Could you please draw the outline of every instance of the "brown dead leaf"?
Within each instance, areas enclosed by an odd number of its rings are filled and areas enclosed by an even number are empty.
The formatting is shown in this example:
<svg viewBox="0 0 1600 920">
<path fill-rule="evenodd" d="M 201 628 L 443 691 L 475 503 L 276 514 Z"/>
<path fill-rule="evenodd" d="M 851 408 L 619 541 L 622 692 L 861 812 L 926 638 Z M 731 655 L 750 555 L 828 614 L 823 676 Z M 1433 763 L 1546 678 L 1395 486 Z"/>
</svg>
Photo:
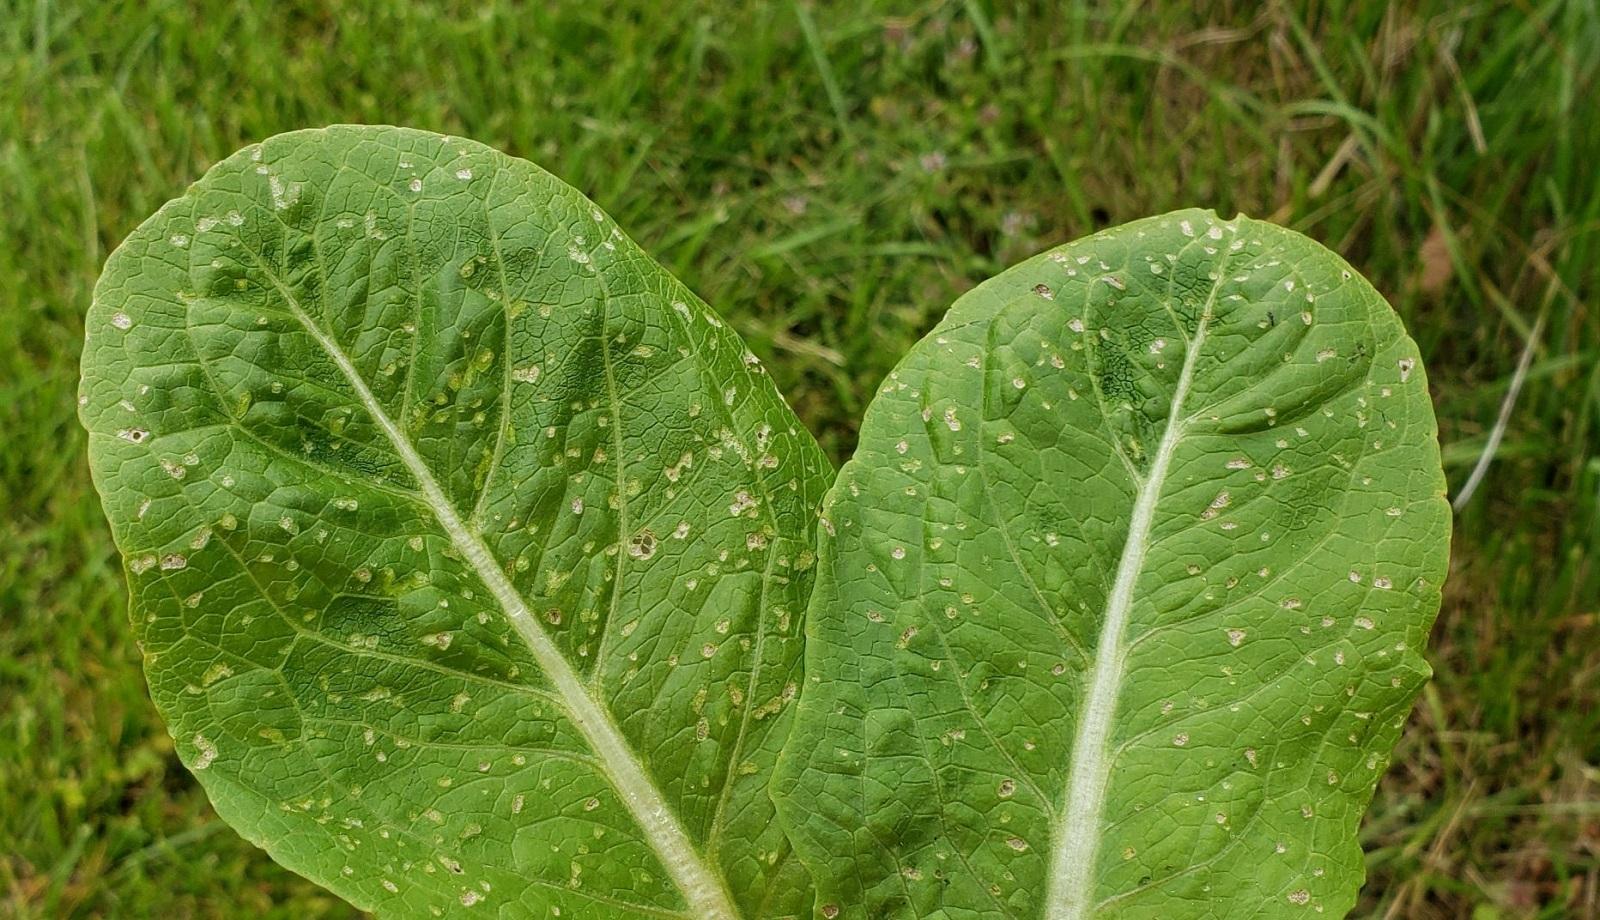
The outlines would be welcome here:
<svg viewBox="0 0 1600 920">
<path fill-rule="evenodd" d="M 1417 289 L 1426 294 L 1438 295 L 1446 289 L 1454 273 L 1446 236 L 1442 226 L 1436 223 L 1418 249 L 1418 269 L 1412 281 Z"/>
</svg>

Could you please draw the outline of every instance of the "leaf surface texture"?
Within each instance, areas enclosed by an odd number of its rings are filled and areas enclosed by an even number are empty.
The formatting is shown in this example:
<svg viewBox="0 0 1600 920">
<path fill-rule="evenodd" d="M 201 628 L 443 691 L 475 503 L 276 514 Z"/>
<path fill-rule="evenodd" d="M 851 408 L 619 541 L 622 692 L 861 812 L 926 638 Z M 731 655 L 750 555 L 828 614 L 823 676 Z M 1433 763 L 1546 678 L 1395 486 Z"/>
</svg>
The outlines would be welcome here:
<svg viewBox="0 0 1600 920">
<path fill-rule="evenodd" d="M 109 260 L 89 315 L 80 411 L 90 436 L 91 466 L 124 558 L 151 691 L 187 763 L 225 819 L 281 862 L 381 916 L 782 917 L 810 914 L 811 890 L 776 821 L 767 783 L 795 707 L 804 609 L 811 584 L 814 505 L 832 478 L 827 462 L 738 337 L 584 197 L 532 165 L 473 142 L 407 129 L 345 126 L 278 136 L 234 154 L 139 228 Z"/>
<path fill-rule="evenodd" d="M 1416 348 L 1383 298 L 1337 256 L 1299 234 L 1266 223 L 1190 210 L 1127 224 L 1030 259 L 969 292 L 887 379 L 867 412 L 857 452 L 825 500 L 800 716 L 779 769 L 780 811 L 816 881 L 823 915 L 862 918 L 1221 918 L 1342 916 L 1353 904 L 1364 870 L 1354 831 L 1428 668 L 1421 656 L 1446 567 L 1449 526 L 1434 418 Z"/>
</svg>

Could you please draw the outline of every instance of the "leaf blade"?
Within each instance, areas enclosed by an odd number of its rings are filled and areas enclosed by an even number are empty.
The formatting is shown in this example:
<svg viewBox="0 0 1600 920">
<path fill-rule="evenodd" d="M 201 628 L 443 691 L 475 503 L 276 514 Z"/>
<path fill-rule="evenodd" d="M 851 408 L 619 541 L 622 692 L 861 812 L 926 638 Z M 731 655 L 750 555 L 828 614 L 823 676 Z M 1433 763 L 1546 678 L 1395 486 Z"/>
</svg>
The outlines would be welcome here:
<svg viewBox="0 0 1600 920">
<path fill-rule="evenodd" d="M 819 884 L 819 902 L 842 916 L 1291 916 L 1308 904 L 1338 915 L 1352 903 L 1361 872 L 1353 829 L 1426 668 L 1418 653 L 1438 604 L 1449 525 L 1430 405 L 1414 347 L 1385 303 L 1336 257 L 1299 236 L 1263 223 L 1184 211 L 1120 227 L 1027 261 L 968 293 L 886 382 L 867 413 L 859 449 L 825 502 L 819 578 L 808 621 L 808 689 L 777 780 L 819 806 L 816 817 L 784 800 L 779 811 Z M 1315 833 L 1329 854 L 1301 845 Z"/>
<path fill-rule="evenodd" d="M 587 200 L 531 165 L 473 143 L 405 129 L 339 127 L 280 136 L 231 157 L 139 229 L 109 262 L 89 317 L 82 404 L 94 473 L 128 567 L 154 697 L 222 815 L 281 861 L 363 906 L 405 914 L 516 899 L 526 906 L 662 915 L 794 915 L 810 896 L 771 820 L 764 778 L 786 726 L 798 660 L 811 501 L 827 480 L 827 463 L 738 340 L 688 291 L 642 254 Z"/>
</svg>

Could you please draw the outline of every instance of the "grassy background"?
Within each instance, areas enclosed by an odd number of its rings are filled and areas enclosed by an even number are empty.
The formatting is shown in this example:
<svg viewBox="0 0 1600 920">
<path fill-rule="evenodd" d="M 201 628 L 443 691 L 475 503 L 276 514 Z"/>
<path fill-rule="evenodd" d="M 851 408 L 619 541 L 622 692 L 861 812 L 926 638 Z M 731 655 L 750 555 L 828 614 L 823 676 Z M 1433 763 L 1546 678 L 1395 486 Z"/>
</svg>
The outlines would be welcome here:
<svg viewBox="0 0 1600 920">
<path fill-rule="evenodd" d="M 1528 377 L 1484 486 L 1458 516 L 1453 571 L 1431 653 L 1437 670 L 1365 827 L 1370 879 L 1359 913 L 1374 917 L 1600 917 L 1600 317 L 1600 10 L 1594 0 L 1495 3 L 1231 2 L 1005 7 L 990 0 L 732 6 L 663 1 L 445 5 L 287 0 L 250 7 L 182 2 L 100 3 L 0 0 L 0 917 L 347 917 L 352 911 L 272 864 L 219 823 L 180 764 L 147 699 L 125 619 L 122 579 L 86 473 L 73 407 L 82 314 L 103 257 L 141 219 L 232 149 L 282 130 L 337 121 L 391 122 L 463 134 L 535 160 L 587 193 L 742 331 L 836 460 L 849 455 L 863 405 L 880 377 L 962 290 L 1024 256 L 1110 224 L 1192 203 L 1273 218 L 1317 237 L 1361 267 L 1403 315 L 1429 362 L 1451 484 L 1459 488 L 1482 447 L 1535 327 Z"/>
</svg>

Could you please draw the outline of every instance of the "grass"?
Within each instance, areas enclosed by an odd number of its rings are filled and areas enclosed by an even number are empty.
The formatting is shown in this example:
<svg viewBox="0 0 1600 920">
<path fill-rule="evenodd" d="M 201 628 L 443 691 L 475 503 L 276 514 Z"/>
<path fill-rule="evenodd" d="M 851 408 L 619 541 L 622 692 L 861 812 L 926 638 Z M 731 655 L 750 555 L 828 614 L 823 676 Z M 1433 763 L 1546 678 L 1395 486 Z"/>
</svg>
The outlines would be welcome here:
<svg viewBox="0 0 1600 920">
<path fill-rule="evenodd" d="M 1600 10 L 1595 1 L 1266 3 L 1162 3 L 1005 9 L 984 0 L 905 3 L 608 3 L 422 5 L 295 0 L 256 4 L 0 2 L 0 629 L 0 917 L 347 917 L 351 910 L 276 866 L 216 821 L 149 706 L 126 621 L 120 572 L 87 477 L 73 407 L 82 314 L 104 255 L 145 216 L 232 149 L 280 130 L 339 121 L 400 123 L 464 134 L 535 160 L 586 192 L 740 329 L 835 459 L 848 456 L 864 403 L 887 368 L 964 289 L 1026 255 L 1110 224 L 1192 203 L 1272 218 L 1320 238 L 1361 268 L 1404 316 L 1430 367 L 1450 481 L 1459 488 L 1483 450 L 1525 348 L 1533 350 L 1494 462 L 1458 518 L 1451 580 L 1431 651 L 1436 670 L 1364 829 L 1370 876 L 1359 915 L 1413 918 L 1600 917 L 1600 313 Z"/>
</svg>

